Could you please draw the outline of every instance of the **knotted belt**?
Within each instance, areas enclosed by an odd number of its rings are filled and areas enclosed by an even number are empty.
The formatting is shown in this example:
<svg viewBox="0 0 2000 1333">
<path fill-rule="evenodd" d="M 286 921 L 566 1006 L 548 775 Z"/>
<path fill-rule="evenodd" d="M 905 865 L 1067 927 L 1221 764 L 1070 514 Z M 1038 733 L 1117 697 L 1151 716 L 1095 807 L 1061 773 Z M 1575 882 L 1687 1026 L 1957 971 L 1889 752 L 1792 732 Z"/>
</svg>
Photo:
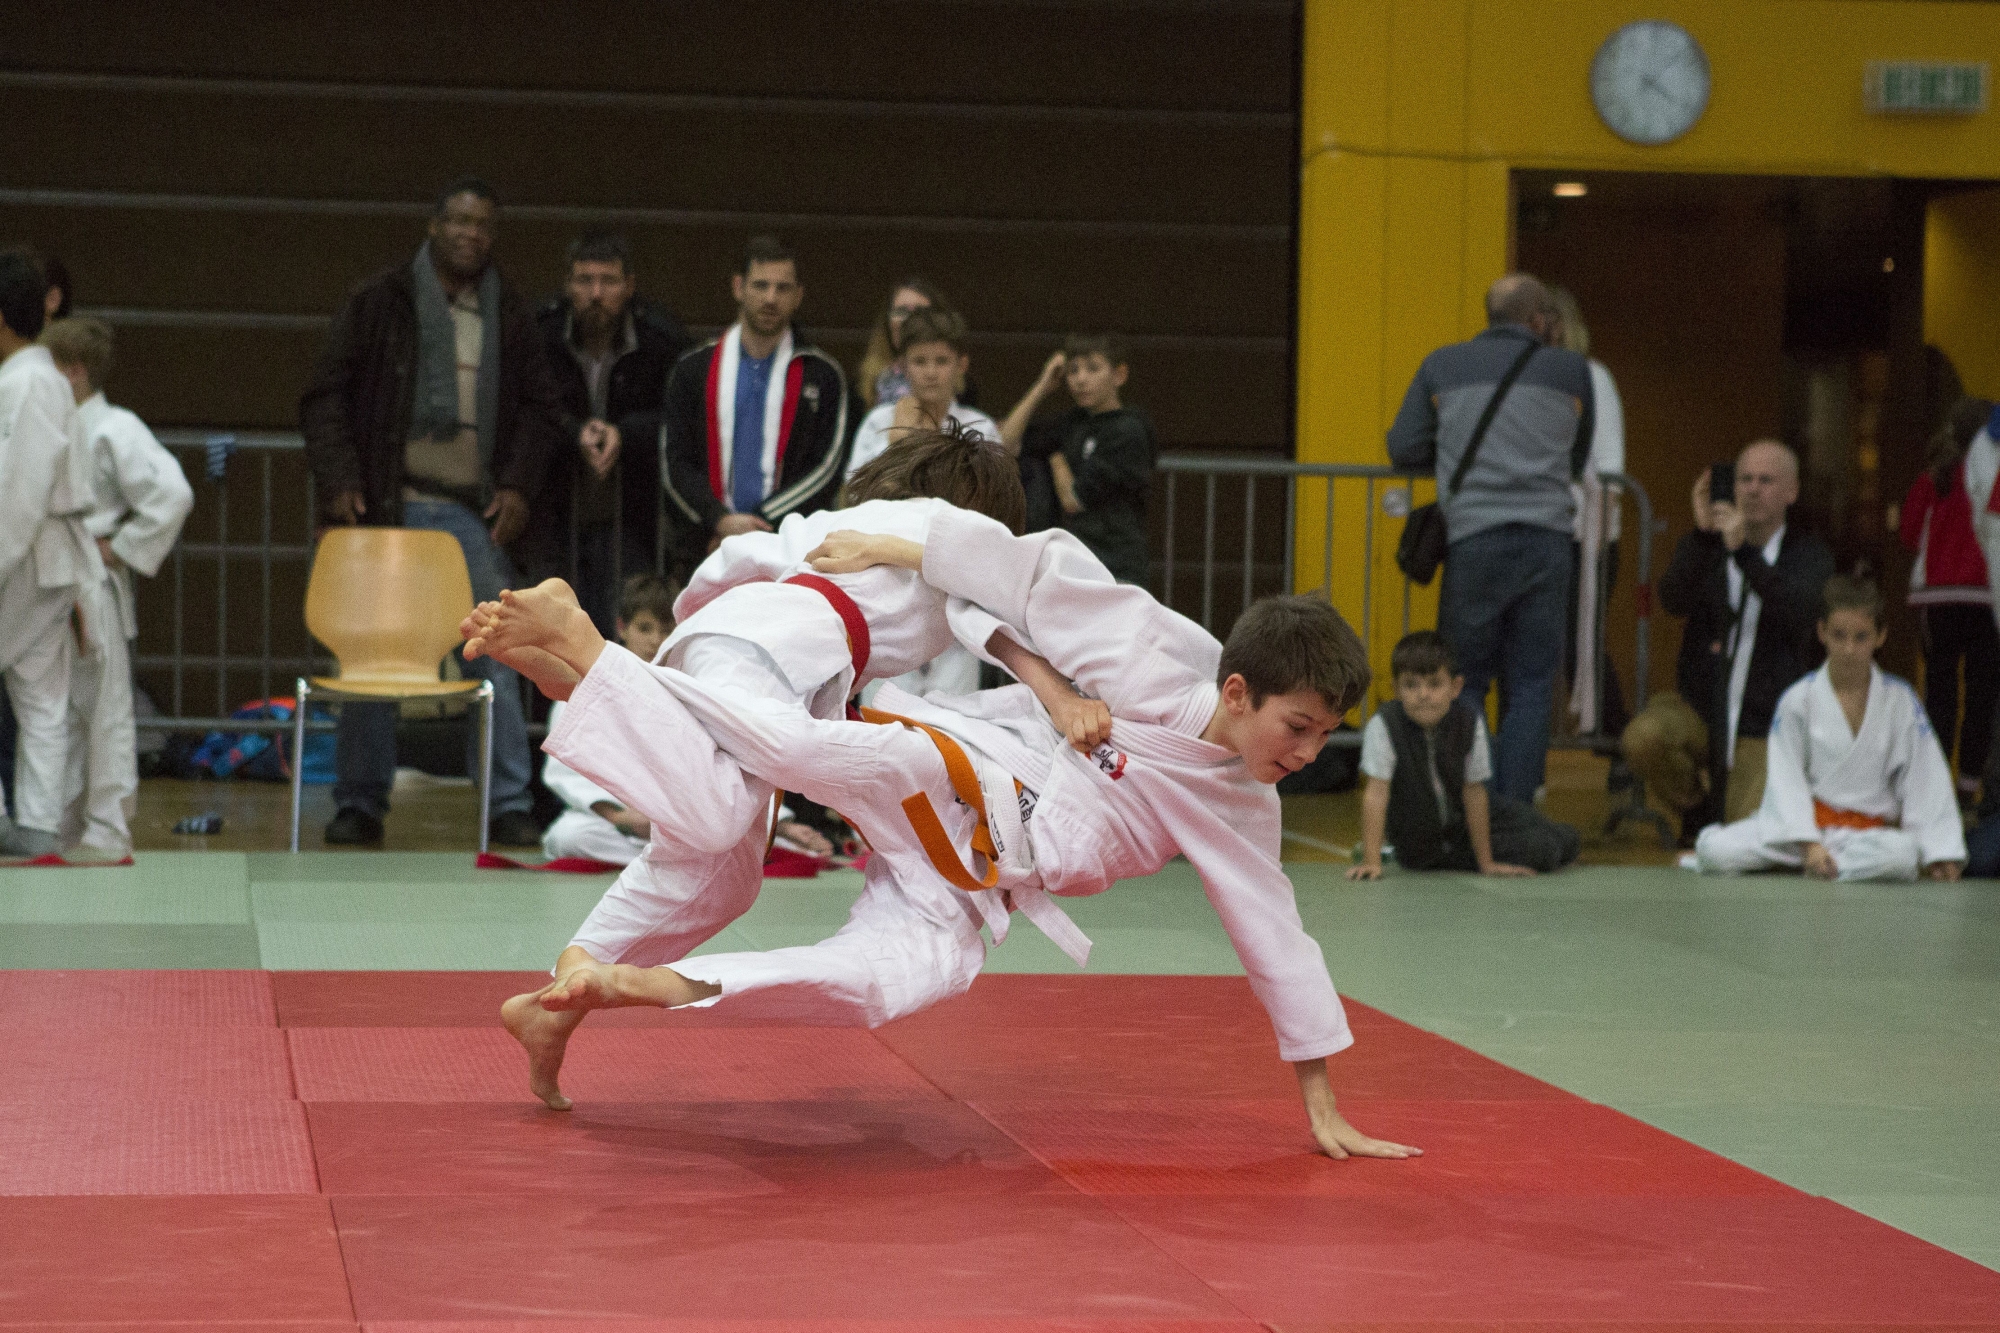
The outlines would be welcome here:
<svg viewBox="0 0 2000 1333">
<path fill-rule="evenodd" d="M 1883 817 L 1832 806 L 1815 797 L 1814 802 L 1815 823 L 1819 829 L 1838 828 L 1863 830 L 1890 827 L 1890 821 Z"/>
<path fill-rule="evenodd" d="M 906 726 L 924 733 L 938 749 L 954 792 L 979 817 L 970 842 L 975 858 L 985 862 L 984 874 L 975 874 L 960 857 L 925 793 L 919 792 L 901 801 L 903 811 L 933 867 L 948 883 L 971 896 L 998 943 L 1006 938 L 1010 902 L 1081 968 L 1086 965 L 1092 943 L 1038 884 L 995 895 L 1002 859 L 1022 869 L 1032 868 L 1032 854 L 1018 807 L 990 811 L 979 771 L 960 743 L 939 729 L 903 716 L 872 709 L 850 709 L 850 714 L 872 724 Z M 857 682 L 864 672 L 872 649 L 869 628 L 857 605 L 840 586 L 818 575 L 801 573 L 784 580 L 812 589 L 826 599 L 846 627 Z M 1022 784 L 996 772 L 989 781 L 1008 796 L 1018 796 Z"/>
</svg>

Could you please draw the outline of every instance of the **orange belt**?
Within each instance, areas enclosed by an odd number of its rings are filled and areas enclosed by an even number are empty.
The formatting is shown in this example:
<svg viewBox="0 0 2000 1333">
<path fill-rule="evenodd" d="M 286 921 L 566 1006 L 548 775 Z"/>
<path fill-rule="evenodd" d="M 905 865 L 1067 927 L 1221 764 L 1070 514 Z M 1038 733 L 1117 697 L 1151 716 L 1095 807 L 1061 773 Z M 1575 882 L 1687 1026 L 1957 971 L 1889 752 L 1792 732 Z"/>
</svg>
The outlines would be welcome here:
<svg viewBox="0 0 2000 1333">
<path fill-rule="evenodd" d="M 925 794 L 920 792 L 903 800 L 902 807 L 932 864 L 949 883 L 971 894 L 997 886 L 999 875 L 997 852 L 988 827 L 984 797 L 973 764 L 956 740 L 935 728 L 908 718 L 870 708 L 859 709 L 862 720 L 877 724 L 900 724 L 924 732 L 939 750 L 956 796 L 975 811 L 980 819 L 971 839 L 972 850 L 987 861 L 984 878 L 977 877 L 961 860 Z"/>
<path fill-rule="evenodd" d="M 1815 798 L 1814 803 L 1815 822 L 1820 829 L 1839 828 L 1862 830 L 1889 827 L 1891 823 L 1885 818 L 1831 806 Z"/>
</svg>

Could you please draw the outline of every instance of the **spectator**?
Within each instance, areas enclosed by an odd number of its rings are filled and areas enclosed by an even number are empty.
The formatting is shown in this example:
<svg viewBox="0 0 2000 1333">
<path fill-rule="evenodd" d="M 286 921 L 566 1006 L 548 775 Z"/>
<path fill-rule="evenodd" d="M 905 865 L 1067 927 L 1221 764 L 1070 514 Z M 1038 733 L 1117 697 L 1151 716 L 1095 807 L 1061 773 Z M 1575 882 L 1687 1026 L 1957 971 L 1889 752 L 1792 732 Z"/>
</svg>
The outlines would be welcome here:
<svg viewBox="0 0 2000 1333">
<path fill-rule="evenodd" d="M 1975 536 L 1965 474 L 1966 450 L 1994 407 L 1983 399 L 1962 398 L 1934 437 L 1926 468 L 1911 485 L 1900 512 L 1899 535 L 1905 547 L 1915 553 L 1908 604 L 1918 609 L 1924 666 L 1926 712 L 1948 759 L 1952 757 L 1954 737 L 1958 762 L 1957 792 L 1961 803 L 1970 806 L 1976 798 L 1992 735 L 1996 702 L 2000 697 L 2000 643 L 1986 562 Z M 1959 710 L 1961 665 L 1963 670 L 1964 710 Z"/>
<path fill-rule="evenodd" d="M 1382 704 L 1363 729 L 1361 771 L 1369 778 L 1363 799 L 1363 858 L 1346 873 L 1349 879 L 1379 879 L 1385 840 L 1392 842 L 1398 864 L 1414 870 L 1454 870 L 1501 876 L 1522 876 L 1559 869 L 1577 858 L 1581 842 L 1574 828 L 1548 820 L 1528 804 L 1487 790 L 1492 771 L 1484 718 L 1476 708 L 1457 704 L 1465 681 L 1455 668 L 1449 643 L 1436 631 L 1419 631 L 1403 637 L 1392 652 L 1391 666 L 1397 698 Z"/>
<path fill-rule="evenodd" d="M 676 574 L 683 577 L 723 538 L 741 532 L 769 531 L 788 513 L 813 513 L 832 504 L 844 478 L 849 429 L 846 379 L 836 361 L 795 334 L 792 321 L 804 295 L 794 254 L 773 237 L 759 235 L 748 243 L 742 268 L 731 279 L 739 317 L 722 335 L 680 357 L 668 379 L 662 412 L 664 478 L 668 498 L 682 522 Z"/>
<path fill-rule="evenodd" d="M 1873 582 L 1838 575 L 1826 581 L 1817 636 L 1826 653 L 1826 664 L 1791 685 L 1780 697 L 1769 734 L 1767 776 L 1756 813 L 1742 820 L 1707 826 L 1700 831 L 1691 863 L 1706 874 L 1795 868 L 1816 879 L 1911 881 L 1921 873 L 1935 880 L 1958 880 L 1968 855 L 1948 764 L 1908 682 L 1882 672 L 1872 660 L 1887 636 L 1882 596 Z"/>
<path fill-rule="evenodd" d="M 58 256 L 47 254 L 30 247 L 24 247 L 24 252 L 28 254 L 40 270 L 47 286 L 44 296 L 44 325 L 61 318 L 68 318 L 72 312 L 73 298 L 73 283 L 67 267 Z"/>
<path fill-rule="evenodd" d="M 532 536 L 537 548 L 528 556 L 537 578 L 564 574 L 602 634 L 613 635 L 624 576 L 654 569 L 658 561 L 659 465 L 656 431 L 668 373 L 690 340 L 671 311 L 638 295 L 629 244 L 623 236 L 599 232 L 580 237 L 569 247 L 564 294 L 547 302 L 537 316 L 551 372 L 559 388 L 562 430 L 573 451 L 554 465 L 535 509 L 546 516 Z M 639 432 L 627 441 L 626 426 Z"/>
<path fill-rule="evenodd" d="M 139 632 L 131 573 L 153 576 L 171 550 L 193 505 L 193 493 L 178 463 L 133 412 L 109 405 L 102 388 L 113 363 L 114 337 L 110 327 L 97 319 L 70 317 L 51 322 L 40 338 L 71 385 L 90 461 L 95 501 L 85 522 L 103 561 L 105 576 L 80 596 L 84 623 L 91 631 L 71 670 L 68 715 L 68 753 L 63 798 L 62 842 L 80 844 L 92 859 L 120 860 L 131 851 L 129 819 L 138 794 L 137 739 L 128 642 Z"/>
<path fill-rule="evenodd" d="M 903 397 L 878 403 L 863 420 L 857 432 L 847 466 L 847 476 L 878 457 L 893 439 L 916 428 L 944 429 L 950 421 L 997 442 L 1001 437 L 1000 428 L 986 414 L 960 404 L 954 396 L 954 386 L 962 381 L 971 361 L 965 350 L 966 331 L 963 319 L 943 307 L 930 307 L 913 312 L 903 325 L 902 356 L 908 391 Z"/>
<path fill-rule="evenodd" d="M 426 240 L 413 259 L 371 278 L 347 298 L 300 403 L 301 431 L 330 523 L 369 523 L 447 531 L 464 549 L 475 599 L 489 600 L 517 580 L 505 548 L 523 533 L 534 496 L 562 445 L 557 396 L 530 307 L 504 285 L 491 257 L 499 204 L 489 184 L 469 177 L 452 183 L 439 197 Z M 349 702 L 341 707 L 334 796 L 338 809 L 325 838 L 337 846 L 380 842 L 396 763 L 396 705 Z M 495 685 L 491 840 L 509 846 L 538 845 L 541 832 L 530 814 L 530 756 L 518 677 L 483 657 L 467 667 Z M 469 738 L 468 765 L 477 764 Z"/>
<path fill-rule="evenodd" d="M 1562 665 L 1576 512 L 1571 486 L 1586 465 L 1595 434 L 1594 391 L 1586 358 L 1562 348 L 1544 347 L 1555 325 L 1546 288 L 1529 274 L 1512 274 L 1495 281 L 1485 298 L 1490 327 L 1473 339 L 1436 350 L 1425 358 L 1388 433 L 1388 456 L 1402 469 L 1435 468 L 1448 542 L 1438 623 L 1465 674 L 1470 703 L 1480 709 L 1497 675 L 1505 708 L 1498 737 L 1494 790 L 1517 801 L 1531 802 L 1542 783 L 1550 735 L 1555 677 Z M 1450 484 L 1480 421 L 1492 409 L 1481 447 L 1455 490 Z"/>
<path fill-rule="evenodd" d="M 1152 425 L 1142 411 L 1123 405 L 1121 393 L 1130 373 L 1123 339 L 1111 334 L 1071 335 L 1002 424 L 1002 440 L 1010 450 L 1029 460 L 1046 460 L 1052 493 L 1062 525 L 1076 535 L 1122 583 L 1145 584 L 1149 568 L 1146 515 L 1151 489 L 1155 446 Z M 1066 387 L 1075 405 L 1066 412 L 1036 420 L 1041 404 L 1059 387 Z M 1036 530 L 1036 518 L 1053 516 L 1030 513 L 1030 530 Z"/>
<path fill-rule="evenodd" d="M 1572 484 L 1572 495 L 1578 509 L 1573 586 L 1570 598 L 1573 628 L 1565 643 L 1565 671 L 1576 680 L 1576 654 L 1579 648 L 1574 622 L 1586 613 L 1594 625 L 1599 598 L 1616 584 L 1619 568 L 1619 539 L 1623 528 L 1618 488 L 1601 485 L 1598 498 L 1587 497 L 1583 481 Z M 1575 296 L 1558 285 L 1549 289 L 1555 325 L 1551 332 L 1552 343 L 1586 358 L 1592 378 L 1594 426 L 1586 478 L 1623 474 L 1625 467 L 1625 442 L 1622 401 L 1608 368 L 1590 355 L 1591 338 Z M 1597 701 L 1598 731 L 1615 737 L 1630 720 L 1619 674 L 1607 651 Z M 1583 605 L 1582 557 L 1587 503 L 1602 503 L 1601 543 L 1591 605 Z M 1629 785 L 1629 772 L 1613 773 L 1613 790 Z M 1623 757 L 1616 757 L 1613 770 L 1624 770 Z M 1592 637 L 1601 641 L 1602 625 Z"/>
<path fill-rule="evenodd" d="M 1661 606 L 1685 620 L 1677 664 L 1677 693 L 1657 693 L 1626 728 L 1621 746 L 1632 769 L 1662 798 L 1683 811 L 1683 842 L 1708 823 L 1741 821 L 1756 809 L 1764 792 L 1766 740 L 1779 696 L 1819 661 L 1815 633 L 1822 589 L 1835 570 L 1832 553 L 1819 538 L 1788 525 L 1787 511 L 1799 493 L 1798 464 L 1790 448 L 1765 439 L 1746 446 L 1735 463 L 1733 500 L 1710 501 L 1710 471 L 1697 478 L 1692 497 L 1695 530 L 1682 538 L 1657 586 Z"/>
<path fill-rule="evenodd" d="M 0 252 L 0 672 L 18 724 L 13 820 L 0 817 L 0 849 L 11 855 L 38 856 L 57 851 L 68 746 L 69 679 L 76 642 L 71 623 L 80 595 L 102 579 L 102 564 L 84 521 L 93 503 L 90 468 L 71 387 L 56 368 L 48 350 L 34 342 L 43 329 L 46 282 L 33 254 L 19 249 Z"/>
<path fill-rule="evenodd" d="M 901 329 L 909 315 L 919 310 L 937 308 L 949 311 L 954 308 L 939 288 L 921 277 L 910 277 L 896 285 L 875 324 L 857 371 L 856 389 L 867 409 L 893 403 L 911 391 L 902 361 L 904 342 Z M 953 389 L 955 395 L 963 393 L 964 388 L 963 371 Z"/>
</svg>

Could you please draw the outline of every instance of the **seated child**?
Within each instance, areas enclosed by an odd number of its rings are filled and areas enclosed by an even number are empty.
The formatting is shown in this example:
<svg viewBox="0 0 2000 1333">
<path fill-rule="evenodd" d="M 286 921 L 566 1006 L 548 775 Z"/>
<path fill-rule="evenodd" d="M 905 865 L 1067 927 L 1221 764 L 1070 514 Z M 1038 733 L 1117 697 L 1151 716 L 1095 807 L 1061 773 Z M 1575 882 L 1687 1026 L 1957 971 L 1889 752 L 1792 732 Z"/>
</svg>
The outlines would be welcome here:
<svg viewBox="0 0 2000 1333">
<path fill-rule="evenodd" d="M 546 747 L 580 767 L 640 750 L 665 771 L 680 768 L 669 742 L 692 715 L 749 771 L 856 817 L 875 850 L 848 925 L 821 945 L 759 953 L 666 957 L 646 939 L 619 939 L 614 953 L 572 946 L 550 987 L 509 1001 L 502 1014 L 528 1050 L 538 1093 L 555 1106 L 562 1044 L 584 1010 L 617 1005 L 728 1004 L 735 1012 L 788 1022 L 885 1022 L 965 991 L 983 963 L 982 921 L 1000 937 L 1016 907 L 1081 963 L 1089 945 L 1046 896 L 1094 894 L 1185 854 L 1196 869 L 1276 1030 L 1279 1056 L 1293 1063 L 1316 1141 L 1331 1155 L 1413 1156 L 1416 1150 L 1367 1137 L 1337 1113 L 1325 1061 L 1353 1041 L 1318 945 L 1304 930 L 1279 858 L 1277 778 L 1309 762 L 1367 680 L 1366 652 L 1328 604 L 1300 597 L 1266 599 L 1240 616 L 1227 647 L 1109 572 L 1066 532 L 1016 538 L 995 522 L 956 510 L 937 514 L 921 544 L 892 535 L 832 534 L 812 564 L 824 574 L 887 565 L 921 571 L 927 584 L 960 597 L 978 592 L 994 632 L 973 642 L 1027 684 L 965 698 L 923 700 L 885 690 L 886 725 L 831 720 L 730 700 L 704 682 L 606 646 L 584 617 L 537 592 L 512 595 L 475 637 L 504 660 L 524 646 L 555 655 L 578 676 L 565 724 Z M 1097 721 L 1061 721 L 1081 701 L 1049 664 L 1056 659 L 1101 699 Z M 1101 741 L 1114 714 L 1118 749 Z"/>
<path fill-rule="evenodd" d="M 1872 658 L 1886 638 L 1881 595 L 1873 582 L 1837 575 L 1826 582 L 1817 633 L 1828 654 L 1826 663 L 1791 686 L 1779 700 L 1768 740 L 1766 780 L 1761 808 L 1745 820 L 1703 828 L 1697 839 L 1693 866 L 1705 873 L 1737 873 L 1785 867 L 1822 880 L 1916 880 L 1920 871 L 1937 880 L 1956 880 L 1968 855 L 1952 777 L 1922 704 L 1907 682 L 1879 670 Z"/>
<path fill-rule="evenodd" d="M 1474 871 L 1486 875 L 1521 876 L 1559 869 L 1577 858 L 1581 842 L 1575 829 L 1548 819 L 1528 805 L 1487 789 L 1492 770 L 1484 717 L 1472 706 L 1458 702 L 1464 684 L 1446 640 L 1434 630 L 1407 634 L 1394 648 L 1391 663 L 1397 698 L 1382 704 L 1363 730 L 1361 769 L 1368 779 L 1363 799 L 1363 860 L 1346 873 L 1351 880 L 1380 878 L 1385 834 L 1399 864 L 1408 869 Z"/>
<path fill-rule="evenodd" d="M 908 314 L 900 331 L 901 360 L 910 393 L 896 401 L 879 403 L 861 422 L 849 457 L 849 476 L 878 457 L 891 441 L 919 428 L 946 428 L 948 422 L 998 444 L 1001 431 L 989 416 L 955 401 L 954 386 L 962 383 L 971 361 L 965 350 L 966 327 L 961 316 L 934 305 Z M 979 688 L 979 663 L 968 650 L 954 643 L 925 665 L 894 680 L 898 687 L 920 697 L 931 693 L 966 694 Z"/>
</svg>

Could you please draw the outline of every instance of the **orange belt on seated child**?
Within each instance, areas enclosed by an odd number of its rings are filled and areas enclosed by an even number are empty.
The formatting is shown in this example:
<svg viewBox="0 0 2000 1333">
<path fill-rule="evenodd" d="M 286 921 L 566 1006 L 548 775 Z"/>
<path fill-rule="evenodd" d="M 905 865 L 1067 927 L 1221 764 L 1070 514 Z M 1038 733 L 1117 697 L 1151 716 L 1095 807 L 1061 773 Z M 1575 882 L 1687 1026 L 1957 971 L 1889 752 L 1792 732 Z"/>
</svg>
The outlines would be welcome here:
<svg viewBox="0 0 2000 1333">
<path fill-rule="evenodd" d="M 966 892 L 977 892 L 997 886 L 999 871 L 997 853 L 987 822 L 984 799 L 973 764 L 961 746 L 944 732 L 910 719 L 877 710 L 850 708 L 850 715 L 874 724 L 901 724 L 924 732 L 940 752 L 955 794 L 980 817 L 972 838 L 972 849 L 987 861 L 985 878 L 977 877 L 963 864 L 926 796 L 919 792 L 903 801 L 903 809 L 934 867 L 947 881 Z M 800 573 L 783 581 L 812 589 L 826 599 L 845 625 L 857 682 L 864 673 L 871 653 L 871 639 L 866 620 L 850 596 L 834 582 L 815 574 Z M 774 841 L 776 818 L 774 809 L 772 832 Z"/>
<path fill-rule="evenodd" d="M 1861 830 L 1890 827 L 1890 821 L 1882 817 L 1831 806 L 1815 798 L 1814 803 L 1815 824 L 1821 829 L 1838 828 Z"/>
</svg>

